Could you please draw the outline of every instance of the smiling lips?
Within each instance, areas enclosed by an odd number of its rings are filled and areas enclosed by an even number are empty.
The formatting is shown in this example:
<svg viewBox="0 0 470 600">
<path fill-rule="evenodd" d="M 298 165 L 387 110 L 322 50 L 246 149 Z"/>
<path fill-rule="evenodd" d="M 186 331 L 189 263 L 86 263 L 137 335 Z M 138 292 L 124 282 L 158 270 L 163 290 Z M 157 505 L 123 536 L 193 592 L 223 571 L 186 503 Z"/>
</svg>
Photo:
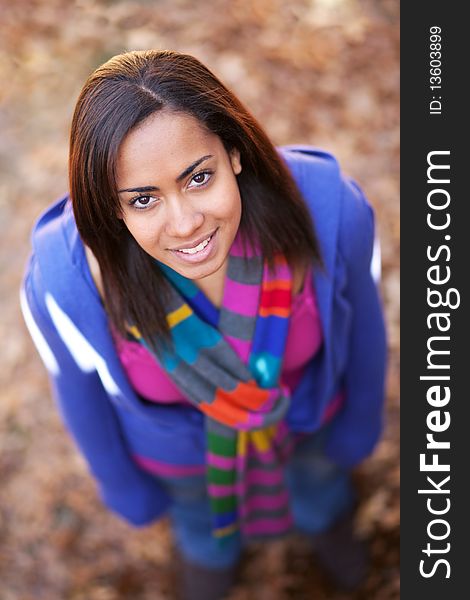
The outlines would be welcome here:
<svg viewBox="0 0 470 600">
<path fill-rule="evenodd" d="M 183 252 L 185 254 L 195 254 L 200 251 L 204 249 L 211 240 L 212 236 L 214 235 L 215 230 L 204 239 L 197 241 L 192 245 L 188 245 L 190 246 L 186 248 L 173 248 L 173 251 L 179 252 Z"/>
<path fill-rule="evenodd" d="M 175 254 L 186 261 L 193 262 L 199 262 L 200 260 L 204 260 L 210 255 L 214 245 L 213 241 L 217 230 L 215 230 L 208 236 L 195 242 L 192 246 L 171 249 Z"/>
<path fill-rule="evenodd" d="M 185 253 L 190 254 L 194 254 L 202 250 L 206 247 L 210 240 L 213 234 L 210 235 L 210 236 L 201 242 L 196 246 L 191 248 L 182 248 L 177 251 Z"/>
</svg>

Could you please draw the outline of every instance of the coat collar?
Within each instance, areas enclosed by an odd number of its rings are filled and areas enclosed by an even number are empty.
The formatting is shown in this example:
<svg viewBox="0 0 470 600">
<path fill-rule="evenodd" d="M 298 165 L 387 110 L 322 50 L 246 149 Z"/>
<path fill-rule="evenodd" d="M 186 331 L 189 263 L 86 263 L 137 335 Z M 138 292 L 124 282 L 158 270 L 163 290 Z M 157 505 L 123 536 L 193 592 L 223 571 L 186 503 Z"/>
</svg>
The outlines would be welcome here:
<svg viewBox="0 0 470 600">
<path fill-rule="evenodd" d="M 338 163 L 332 155 L 308 146 L 286 146 L 281 151 L 281 155 L 286 162 L 308 206 L 314 222 L 316 236 L 318 237 L 324 265 L 324 269 L 316 269 L 313 277 L 324 335 L 325 349 L 328 353 L 328 346 L 331 317 L 338 235 L 341 209 L 341 181 Z"/>
</svg>

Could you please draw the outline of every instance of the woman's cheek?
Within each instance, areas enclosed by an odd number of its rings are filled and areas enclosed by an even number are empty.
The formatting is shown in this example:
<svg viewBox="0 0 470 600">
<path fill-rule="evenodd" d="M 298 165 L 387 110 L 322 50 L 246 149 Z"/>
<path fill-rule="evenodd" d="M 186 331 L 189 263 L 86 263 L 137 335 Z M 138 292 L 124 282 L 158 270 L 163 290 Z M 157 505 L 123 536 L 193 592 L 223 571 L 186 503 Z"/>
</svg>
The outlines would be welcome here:
<svg viewBox="0 0 470 600">
<path fill-rule="evenodd" d="M 126 224 L 131 234 L 140 246 L 145 249 L 151 247 L 159 237 L 159 234 L 155 226 L 150 219 L 146 219 L 147 222 L 142 222 L 144 215 L 139 215 L 139 219 L 133 218 L 129 219 Z"/>
</svg>

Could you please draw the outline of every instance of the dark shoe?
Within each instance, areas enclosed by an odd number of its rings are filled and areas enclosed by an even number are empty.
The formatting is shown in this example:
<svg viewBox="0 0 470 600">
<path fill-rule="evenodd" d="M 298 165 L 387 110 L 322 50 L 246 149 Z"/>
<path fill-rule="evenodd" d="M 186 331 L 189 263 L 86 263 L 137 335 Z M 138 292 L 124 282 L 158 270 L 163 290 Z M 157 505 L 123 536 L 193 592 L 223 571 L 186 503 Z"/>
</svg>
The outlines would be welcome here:
<svg viewBox="0 0 470 600">
<path fill-rule="evenodd" d="M 181 595 L 182 600 L 222 600 L 235 583 L 238 569 L 237 565 L 226 568 L 209 568 L 194 564 L 181 559 L 180 583 Z"/>
<path fill-rule="evenodd" d="M 311 537 L 315 558 L 335 585 L 343 590 L 352 590 L 359 586 L 365 579 L 369 568 L 369 556 L 366 543 L 355 536 L 353 525 L 354 512 L 350 511 L 342 517 L 328 530 Z"/>
</svg>

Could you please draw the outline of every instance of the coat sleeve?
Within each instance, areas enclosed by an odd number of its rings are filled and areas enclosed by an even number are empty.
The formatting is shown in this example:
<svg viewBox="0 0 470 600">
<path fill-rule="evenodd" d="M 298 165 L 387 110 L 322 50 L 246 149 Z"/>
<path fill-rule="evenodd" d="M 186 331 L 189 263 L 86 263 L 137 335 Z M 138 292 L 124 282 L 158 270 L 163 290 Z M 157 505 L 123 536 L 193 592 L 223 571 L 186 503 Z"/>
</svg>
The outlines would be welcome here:
<svg viewBox="0 0 470 600">
<path fill-rule="evenodd" d="M 135 526 L 146 525 L 158 517 L 168 508 L 169 500 L 157 480 L 137 467 L 127 450 L 116 413 L 97 372 L 85 372 L 81 370 L 67 349 L 48 314 L 38 265 L 32 256 L 21 290 L 21 301 L 24 318 L 38 350 L 48 369 L 55 398 L 64 422 L 88 464 L 89 469 L 97 482 L 101 498 L 108 507 Z"/>
<path fill-rule="evenodd" d="M 338 463 L 347 467 L 352 467 L 363 459 L 373 450 L 382 430 L 386 355 L 386 342 L 383 312 L 377 288 L 371 273 L 371 262 L 374 239 L 374 219 L 373 212 L 360 189 L 353 181 L 344 180 L 341 216 L 338 243 L 338 251 L 346 266 L 346 285 L 343 293 L 351 308 L 351 322 L 347 365 L 344 380 L 346 399 L 344 407 L 332 424 L 326 447 L 327 454 Z"/>
</svg>

